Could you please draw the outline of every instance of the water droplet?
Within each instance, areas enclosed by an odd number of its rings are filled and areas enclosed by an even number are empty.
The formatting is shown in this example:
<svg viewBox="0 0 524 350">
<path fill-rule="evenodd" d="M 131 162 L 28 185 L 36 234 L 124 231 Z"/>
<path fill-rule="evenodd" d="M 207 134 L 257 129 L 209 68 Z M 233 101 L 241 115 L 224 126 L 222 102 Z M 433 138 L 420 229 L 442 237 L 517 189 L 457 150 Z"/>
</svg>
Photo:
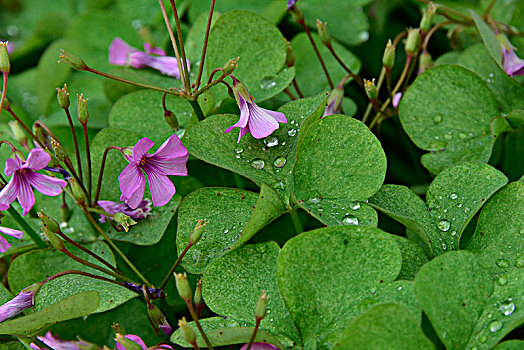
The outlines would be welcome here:
<svg viewBox="0 0 524 350">
<path fill-rule="evenodd" d="M 229 230 L 227 227 L 226 229 L 224 229 L 223 233 L 226 234 L 230 231 Z"/>
<path fill-rule="evenodd" d="M 440 221 L 439 221 L 438 225 L 437 225 L 439 229 L 440 230 L 444 232 L 448 231 L 450 227 L 450 222 L 446 220 L 442 220 Z"/>
<path fill-rule="evenodd" d="M 499 309 L 505 316 L 509 316 L 514 312 L 515 308 L 515 304 L 509 301 L 505 301 L 500 305 Z"/>
<path fill-rule="evenodd" d="M 456 205 L 458 206 L 456 207 L 460 208 L 464 205 L 460 203 Z"/>
<path fill-rule="evenodd" d="M 482 335 L 484 336 L 480 337 L 479 342 L 481 343 L 485 343 L 487 341 L 487 337 L 486 335 Z"/>
<path fill-rule="evenodd" d="M 501 285 L 505 285 L 507 283 L 507 279 L 506 275 L 502 275 L 504 276 L 499 277 L 497 281 L 498 284 Z"/>
<path fill-rule="evenodd" d="M 308 203 L 313 204 L 317 204 L 321 202 L 321 200 L 320 196 L 315 196 L 311 197 L 308 201 Z"/>
<path fill-rule="evenodd" d="M 441 123 L 443 119 L 441 115 L 436 115 L 433 117 L 433 121 L 436 125 L 437 124 Z"/>
<path fill-rule="evenodd" d="M 523 268 L 524 266 L 524 255 L 521 256 L 516 259 L 516 261 L 515 266 L 519 268 Z"/>
<path fill-rule="evenodd" d="M 397 288 L 398 291 L 401 291 L 402 289 L 401 285 L 400 287 Z"/>
<path fill-rule="evenodd" d="M 370 291 L 370 292 L 373 296 L 376 292 L 376 288 L 371 288 Z"/>
<path fill-rule="evenodd" d="M 492 313 L 488 313 L 487 316 L 488 319 L 491 319 L 493 315 Z"/>
<path fill-rule="evenodd" d="M 443 241 L 441 245 L 443 250 L 446 251 L 447 250 L 447 246 L 445 242 L 444 243 Z"/>
<path fill-rule="evenodd" d="M 281 168 L 285 166 L 286 162 L 286 158 L 282 156 L 280 157 L 278 157 L 274 162 L 274 166 L 278 168 Z"/>
<path fill-rule="evenodd" d="M 494 333 L 495 332 L 499 331 L 503 326 L 502 322 L 497 320 L 492 322 L 489 325 L 489 330 Z"/>
<path fill-rule="evenodd" d="M 350 208 L 353 210 L 357 210 L 360 209 L 360 203 L 356 201 L 355 201 L 350 204 Z"/>
<path fill-rule="evenodd" d="M 452 230 L 450 233 L 452 237 L 455 237 L 457 233 L 457 231 L 456 230 Z"/>
<path fill-rule="evenodd" d="M 452 135 L 449 134 L 445 134 L 443 137 L 444 139 L 448 141 L 452 140 Z"/>
<path fill-rule="evenodd" d="M 360 41 L 367 41 L 369 37 L 369 32 L 365 31 L 358 33 L 358 39 L 359 37 Z"/>
<path fill-rule="evenodd" d="M 509 267 L 509 262 L 507 260 L 500 258 L 502 259 L 497 259 L 496 263 L 498 267 L 505 268 Z"/>
<path fill-rule="evenodd" d="M 262 254 L 266 252 L 266 245 L 257 245 L 256 248 L 257 252 L 261 253 Z M 268 312 L 269 314 L 269 309 Z"/>
<path fill-rule="evenodd" d="M 239 154 L 243 152 L 244 150 L 242 146 L 237 146 L 235 149 L 235 153 Z"/>
<path fill-rule="evenodd" d="M 264 144 L 268 147 L 273 147 L 278 145 L 279 141 L 276 137 L 272 137 L 268 139 L 266 139 L 264 140 Z"/>
<path fill-rule="evenodd" d="M 461 140 L 465 140 L 467 137 L 467 135 L 463 133 L 459 133 L 459 135 L 458 135 Z"/>
<path fill-rule="evenodd" d="M 288 130 L 287 134 L 291 137 L 295 136 L 297 131 L 295 130 L 297 129 L 292 129 Z"/>
<path fill-rule="evenodd" d="M 357 218 L 349 215 L 347 215 L 343 218 L 342 223 L 345 225 L 358 225 L 359 222 Z"/>
<path fill-rule="evenodd" d="M 458 198 L 458 195 L 456 193 L 452 193 L 451 195 L 450 193 L 450 199 L 452 199 L 453 200 Z"/>
<path fill-rule="evenodd" d="M 267 90 L 272 88 L 276 86 L 276 83 L 273 76 L 266 76 L 268 77 L 264 77 L 261 81 L 260 86 L 263 90 Z"/>
<path fill-rule="evenodd" d="M 466 213 L 469 213 L 471 209 L 467 207 L 464 209 L 465 214 Z"/>
<path fill-rule="evenodd" d="M 260 170 L 264 168 L 265 164 L 264 160 L 260 159 L 256 159 L 251 162 L 251 166 L 256 169 L 258 169 Z"/>
</svg>

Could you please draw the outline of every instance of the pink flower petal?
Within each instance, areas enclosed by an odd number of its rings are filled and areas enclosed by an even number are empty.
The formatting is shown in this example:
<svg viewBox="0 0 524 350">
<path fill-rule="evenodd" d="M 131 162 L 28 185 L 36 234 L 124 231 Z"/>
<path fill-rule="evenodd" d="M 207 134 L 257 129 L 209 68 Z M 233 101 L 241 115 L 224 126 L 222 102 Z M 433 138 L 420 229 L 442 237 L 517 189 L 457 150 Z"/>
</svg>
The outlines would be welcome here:
<svg viewBox="0 0 524 350">
<path fill-rule="evenodd" d="M 398 106 L 402 96 L 402 94 L 403 93 L 399 92 L 395 94 L 392 99 L 392 103 L 393 107 L 397 108 L 396 107 Z"/>
<path fill-rule="evenodd" d="M 188 154 L 177 158 L 167 159 L 159 159 L 155 157 L 148 157 L 146 164 L 142 167 L 147 173 L 149 169 L 153 169 L 160 174 L 166 175 L 170 175 L 187 176 L 188 174 L 186 165 L 188 158 Z"/>
<path fill-rule="evenodd" d="M 260 343 L 256 342 L 252 344 L 251 349 L 256 350 L 278 350 L 278 347 L 275 346 L 271 344 L 265 343 Z M 246 350 L 248 346 L 248 344 L 246 344 L 239 350 Z"/>
<path fill-rule="evenodd" d="M 56 196 L 62 193 L 62 189 L 67 186 L 67 182 L 63 180 L 57 178 L 42 174 L 31 171 L 28 171 L 25 175 L 26 180 L 38 191 L 43 194 L 49 196 Z"/>
<path fill-rule="evenodd" d="M 22 168 L 22 164 L 20 160 L 16 155 L 15 158 L 16 159 L 8 158 L 6 161 L 4 172 L 7 176 L 11 176 L 14 172 Z"/>
<path fill-rule="evenodd" d="M 155 171 L 151 171 L 150 169 L 145 170 L 148 178 L 152 201 L 154 206 L 159 207 L 164 205 L 168 203 L 174 195 L 176 191 L 175 187 L 169 178 L 165 175 L 160 174 Z"/>
<path fill-rule="evenodd" d="M 15 174 L 8 183 L 0 192 L 0 210 L 7 210 L 12 202 L 15 200 L 18 195 L 18 180 L 16 174 Z"/>
<path fill-rule="evenodd" d="M 11 245 L 5 238 L 0 235 L 0 253 L 5 253 L 11 246 Z"/>
<path fill-rule="evenodd" d="M 146 42 L 145 44 L 144 42 L 144 48 L 145 52 L 149 54 L 153 54 L 161 56 L 166 56 L 166 54 L 164 50 L 160 48 L 152 46 L 150 43 Z"/>
<path fill-rule="evenodd" d="M 23 216 L 27 215 L 35 203 L 35 199 L 33 191 L 30 185 L 29 181 L 22 176 L 18 176 L 19 184 L 18 189 L 18 193 L 17 198 L 23 210 Z"/>
<path fill-rule="evenodd" d="M 167 159 L 180 157 L 185 156 L 189 153 L 177 135 L 172 135 L 164 142 L 152 156 L 156 158 L 163 158 Z"/>
<path fill-rule="evenodd" d="M 273 132 L 280 127 L 277 121 L 263 109 L 259 107 L 254 103 L 249 106 L 250 113 L 249 122 L 248 121 L 250 131 L 254 138 L 258 139 L 266 137 L 273 133 Z"/>
<path fill-rule="evenodd" d="M 130 340 L 131 340 L 141 346 L 143 350 L 147 350 L 147 348 L 145 344 L 142 339 L 138 336 L 137 335 L 127 334 L 129 335 L 125 335 L 124 337 Z M 124 346 L 117 342 L 116 346 L 117 350 L 127 350 Z"/>
<path fill-rule="evenodd" d="M 126 66 L 128 61 L 128 57 L 131 53 L 139 51 L 135 48 L 131 46 L 121 39 L 117 37 L 111 42 L 109 49 L 109 63 L 116 65 L 122 66 Z"/>
<path fill-rule="evenodd" d="M 152 68 L 160 72 L 165 75 L 171 76 L 178 79 L 180 78 L 180 73 L 178 67 L 178 63 L 175 57 L 167 57 L 149 56 L 150 58 L 147 65 Z"/>
<path fill-rule="evenodd" d="M 152 60 L 153 60 L 153 57 L 145 53 L 140 51 L 136 51 L 128 55 L 127 65 L 134 68 L 139 69 L 143 68 L 150 65 Z"/>
<path fill-rule="evenodd" d="M 9 235 L 18 239 L 21 239 L 24 233 L 22 231 L 6 227 L 4 227 L 0 226 L 0 231 L 1 233 Z"/>
<path fill-rule="evenodd" d="M 259 109 L 273 117 L 277 122 L 282 123 L 286 123 L 288 122 L 286 117 L 283 113 L 262 108 L 256 105 L 254 106 Z"/>
<path fill-rule="evenodd" d="M 240 117 L 238 121 L 233 125 L 229 127 L 225 130 L 225 133 L 229 133 L 234 127 L 244 128 L 247 126 L 249 118 L 249 110 L 248 103 L 242 97 L 240 94 L 238 94 L 240 103 L 239 107 L 240 111 Z M 239 139 L 240 140 L 241 136 Z"/>
<path fill-rule="evenodd" d="M 138 195 L 136 192 L 142 192 L 142 197 L 145 189 L 145 178 L 142 172 L 138 166 L 134 163 L 130 163 L 121 173 L 118 179 L 122 196 L 126 199 L 132 198 L 133 194 Z M 135 209 L 138 204 L 134 206 L 129 205 Z"/>
<path fill-rule="evenodd" d="M 146 137 L 141 139 L 140 139 L 133 148 L 133 158 L 136 163 L 139 164 L 142 158 L 147 152 L 150 148 L 151 149 L 154 144 L 154 142 L 148 138 Z"/>
<path fill-rule="evenodd" d="M 36 148 L 31 150 L 26 161 L 22 166 L 22 169 L 25 169 L 40 170 L 47 166 L 49 162 L 51 159 L 50 155 L 41 149 L 36 149 Z"/>
</svg>

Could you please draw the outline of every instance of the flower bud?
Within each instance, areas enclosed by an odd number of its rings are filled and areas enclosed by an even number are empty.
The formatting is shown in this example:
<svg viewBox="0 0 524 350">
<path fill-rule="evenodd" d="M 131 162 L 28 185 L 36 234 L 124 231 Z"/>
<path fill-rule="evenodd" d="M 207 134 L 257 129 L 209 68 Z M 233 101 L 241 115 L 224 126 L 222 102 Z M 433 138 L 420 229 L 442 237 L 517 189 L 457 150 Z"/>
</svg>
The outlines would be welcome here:
<svg viewBox="0 0 524 350">
<path fill-rule="evenodd" d="M 374 77 L 371 81 L 364 79 L 364 84 L 366 93 L 369 99 L 376 99 L 378 96 L 378 90 L 376 86 L 375 85 L 375 81 Z"/>
<path fill-rule="evenodd" d="M 70 218 L 72 213 L 67 204 L 64 202 L 60 207 L 60 221 L 64 223 L 68 222 L 69 218 Z"/>
<path fill-rule="evenodd" d="M 79 94 L 81 95 L 77 95 L 78 99 L 78 119 L 82 125 L 86 125 L 88 121 L 89 117 L 88 109 L 87 104 L 88 99 L 86 97 L 84 100 L 83 94 Z"/>
<path fill-rule="evenodd" d="M 318 34 L 323 44 L 327 46 L 330 45 L 331 41 L 331 37 L 327 28 L 327 22 L 323 22 L 317 19 L 316 23 Z"/>
<path fill-rule="evenodd" d="M 255 317 L 257 321 L 260 321 L 265 318 L 265 317 L 267 313 L 267 309 L 268 297 L 265 291 L 262 291 L 261 295 L 258 300 L 255 309 Z"/>
<path fill-rule="evenodd" d="M 111 326 L 111 327 L 116 335 L 117 334 L 120 333 L 122 335 L 126 335 L 127 333 L 122 326 L 118 323 L 113 323 Z"/>
<path fill-rule="evenodd" d="M 4 304 L 0 306 L 0 323 L 26 310 L 34 305 L 34 295 L 38 292 L 40 288 L 43 283 L 40 282 L 23 289 L 12 299 Z"/>
<path fill-rule="evenodd" d="M 70 186 L 73 197 L 78 204 L 81 204 L 86 202 L 86 197 L 84 192 L 81 187 L 78 183 L 75 178 L 71 177 L 68 181 L 68 182 Z"/>
<path fill-rule="evenodd" d="M 333 89 L 330 93 L 328 98 L 326 107 L 324 112 L 323 117 L 330 115 L 338 114 L 340 110 L 342 103 L 344 95 L 344 90 L 343 85 L 339 85 Z"/>
<path fill-rule="evenodd" d="M 419 60 L 419 66 L 418 73 L 419 75 L 423 73 L 425 71 L 433 67 L 433 62 L 431 54 L 427 52 L 424 52 L 420 55 Z"/>
<path fill-rule="evenodd" d="M 416 29 L 408 29 L 408 35 L 406 41 L 405 47 L 405 51 L 408 56 L 412 56 L 417 52 L 420 41 L 420 31 L 417 27 Z"/>
<path fill-rule="evenodd" d="M 4 74 L 8 74 L 10 71 L 10 63 L 9 56 L 7 50 L 7 42 L 1 42 L 0 40 L 0 71 Z"/>
<path fill-rule="evenodd" d="M 58 88 L 56 88 L 57 92 L 57 97 L 60 107 L 64 109 L 68 108 L 70 105 L 69 94 L 66 83 L 62 89 Z"/>
<path fill-rule="evenodd" d="M 13 134 L 14 138 L 19 144 L 23 146 L 27 145 L 27 139 L 26 135 L 23 130 L 18 121 L 14 120 L 8 122 L 8 124 Z"/>
<path fill-rule="evenodd" d="M 231 59 L 222 66 L 222 69 L 223 75 L 227 75 L 232 74 L 234 70 L 238 67 L 238 63 L 239 57 L 237 57 Z"/>
<path fill-rule="evenodd" d="M 297 23 L 301 24 L 304 23 L 304 15 L 296 5 L 296 0 L 294 1 L 288 1 L 287 6 L 287 11 L 289 11 Z"/>
<path fill-rule="evenodd" d="M 135 221 L 130 217 L 124 214 L 124 213 L 119 212 L 115 214 L 114 213 L 113 219 L 115 222 L 119 224 L 124 228 L 125 232 L 129 232 L 129 227 L 136 224 L 136 221 Z"/>
<path fill-rule="evenodd" d="M 192 292 L 188 282 L 186 273 L 181 274 L 183 273 L 178 274 L 174 273 L 175 278 L 176 282 L 176 286 L 179 294 L 182 299 L 187 302 L 191 302 Z"/>
<path fill-rule="evenodd" d="M 291 44 L 288 40 L 284 39 L 285 40 L 286 48 L 286 61 L 285 63 L 287 67 L 291 67 L 294 66 L 295 62 L 295 58 Z"/>
<path fill-rule="evenodd" d="M 437 7 L 434 3 L 430 3 L 427 9 L 423 9 L 423 15 L 420 24 L 420 29 L 423 34 L 427 33 L 431 27 L 432 25 L 433 17 Z"/>
<path fill-rule="evenodd" d="M 58 160 L 62 161 L 62 162 L 66 160 L 68 156 L 66 151 L 63 147 L 57 140 L 53 139 L 51 141 L 51 145 L 53 149 L 55 156 Z"/>
<path fill-rule="evenodd" d="M 182 333 L 184 340 L 188 343 L 192 345 L 196 345 L 196 336 L 193 329 L 188 324 L 184 316 L 178 323 L 180 329 Z"/>
<path fill-rule="evenodd" d="M 164 117 L 166 121 L 173 130 L 178 130 L 180 126 L 178 121 L 175 115 L 172 111 L 168 110 L 167 109 L 164 113 Z"/>
<path fill-rule="evenodd" d="M 69 64 L 73 69 L 77 70 L 82 71 L 87 69 L 87 66 L 84 61 L 80 58 L 72 54 L 61 49 L 60 52 L 59 59 L 60 57 L 59 63 L 64 62 Z"/>
<path fill-rule="evenodd" d="M 147 309 L 149 319 L 151 323 L 155 329 L 159 329 L 165 334 L 170 336 L 173 331 L 172 327 L 169 324 L 166 318 L 159 308 L 150 302 L 148 300 L 148 307 L 147 305 L 148 311 Z"/>
<path fill-rule="evenodd" d="M 385 68 L 390 69 L 394 66 L 395 60 L 395 52 L 396 48 L 394 47 L 392 43 L 389 39 L 384 52 L 382 60 L 382 63 Z"/>
<path fill-rule="evenodd" d="M 197 308 L 199 308 L 197 307 L 204 304 L 204 302 L 202 296 L 202 279 L 200 279 L 197 284 L 196 287 L 194 295 L 194 302 Z"/>
<path fill-rule="evenodd" d="M 241 105 L 238 95 L 240 94 L 245 101 L 246 99 L 246 102 L 251 103 L 253 102 L 253 98 L 250 94 L 246 86 L 241 82 L 231 75 L 231 76 L 233 80 L 233 88 L 232 88 L 234 96 L 239 106 Z"/>
<path fill-rule="evenodd" d="M 192 245 L 196 244 L 200 239 L 208 222 L 206 219 L 202 220 L 198 219 L 200 220 L 197 220 L 197 224 L 193 230 L 190 235 L 189 244 Z"/>
<path fill-rule="evenodd" d="M 118 332 L 116 335 L 116 342 L 123 346 L 125 350 L 143 350 L 143 348 L 137 343 L 132 340 L 127 338 Z"/>
</svg>

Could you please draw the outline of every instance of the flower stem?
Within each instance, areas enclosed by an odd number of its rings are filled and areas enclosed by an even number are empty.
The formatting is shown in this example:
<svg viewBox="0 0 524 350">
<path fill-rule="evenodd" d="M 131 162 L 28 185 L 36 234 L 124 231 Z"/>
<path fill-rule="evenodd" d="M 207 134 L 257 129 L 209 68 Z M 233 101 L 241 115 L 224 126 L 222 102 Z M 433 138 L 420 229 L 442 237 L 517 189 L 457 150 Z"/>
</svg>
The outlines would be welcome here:
<svg viewBox="0 0 524 350">
<path fill-rule="evenodd" d="M 170 2 L 173 12 L 176 26 L 177 30 L 178 39 L 180 47 L 180 51 L 182 63 L 182 65 L 184 72 L 184 77 L 187 92 L 191 94 L 191 89 L 189 77 L 189 70 L 187 66 L 187 62 L 186 57 L 182 34 L 179 18 L 175 2 L 175 0 L 170 0 Z"/>
<path fill-rule="evenodd" d="M 163 2 L 163 0 L 158 0 L 167 30 L 168 30 L 169 35 L 173 48 L 177 61 L 178 68 L 180 77 L 182 84 L 183 89 L 187 91 L 184 76 L 184 72 L 182 67 L 182 63 L 179 52 L 175 37 L 171 27 L 170 22 L 165 9 Z"/>
<path fill-rule="evenodd" d="M 193 306 L 190 300 L 186 300 L 186 303 L 197 328 L 206 344 L 209 350 L 213 350 L 213 347 L 210 342 L 207 336 L 202 328 Z"/>
<path fill-rule="evenodd" d="M 255 327 L 252 334 L 247 347 L 247 350 L 250 350 L 253 344 L 260 325 L 261 320 L 259 319 L 257 319 L 256 322 Z"/>
<path fill-rule="evenodd" d="M 140 272 L 127 257 L 109 237 L 100 226 L 92 216 L 83 203 L 82 208 L 85 214 L 93 226 L 104 238 L 107 242 L 120 256 L 133 272 L 147 285 L 151 287 L 151 284 Z"/>
<path fill-rule="evenodd" d="M 358 74 L 354 74 L 350 68 L 344 63 L 335 51 L 330 42 L 329 44 L 325 45 L 329 50 L 333 56 L 337 61 L 346 71 L 362 88 L 364 87 L 362 79 Z"/>
<path fill-rule="evenodd" d="M 4 106 L 3 108 L 8 111 L 8 112 L 23 128 L 30 136 L 31 138 L 37 142 L 42 149 L 45 149 L 45 147 L 36 137 L 32 131 L 28 127 L 12 110 L 9 106 Z"/>
<path fill-rule="evenodd" d="M 83 182 L 83 175 L 80 156 L 79 147 L 77 138 L 70 113 L 68 107 L 64 108 L 63 109 L 67 117 L 71 132 L 74 144 L 77 163 L 78 172 L 79 176 L 81 182 Z"/>
<path fill-rule="evenodd" d="M 298 85 L 297 80 L 296 82 L 296 77 L 294 77 L 292 83 L 297 93 L 300 98 L 304 98 L 304 96 Z"/>
<path fill-rule="evenodd" d="M 46 248 L 47 246 L 42 240 L 41 238 L 29 225 L 11 205 L 8 209 L 9 214 L 12 216 L 15 221 L 19 224 L 23 231 L 27 233 L 36 244 L 39 248 Z"/>
<path fill-rule="evenodd" d="M 297 234 L 299 234 L 303 232 L 303 228 L 302 224 L 298 215 L 297 209 L 291 209 L 289 212 L 290 215 L 292 219 Z"/>
<path fill-rule="evenodd" d="M 203 112 L 197 100 L 188 100 L 188 101 L 191 105 L 199 121 L 201 121 L 205 119 L 204 113 Z"/>
<path fill-rule="evenodd" d="M 96 275 L 86 272 L 79 270 L 66 270 L 58 273 L 44 280 L 44 283 L 48 282 L 52 280 L 66 275 L 73 274 L 89 277 L 118 285 L 124 287 L 128 289 L 133 290 L 126 286 L 124 283 L 113 280 L 110 279 L 102 276 Z"/>
<path fill-rule="evenodd" d="M 208 42 L 210 29 L 212 20 L 215 3 L 215 0 L 212 0 L 211 2 L 209 14 L 206 29 L 203 46 L 202 51 L 199 68 L 198 74 L 195 86 L 196 90 L 199 87 L 203 70 Z"/>
<path fill-rule="evenodd" d="M 168 273 L 165 277 L 159 289 L 164 289 L 169 279 L 174 272 L 176 268 L 179 264 L 187 252 L 192 246 L 191 242 L 190 244 L 189 242 L 188 244 L 182 252 L 178 257 Z"/>
<path fill-rule="evenodd" d="M 98 180 L 97 187 L 94 199 L 92 203 L 92 205 L 96 205 L 98 201 L 100 193 L 103 176 L 107 154 L 110 149 L 115 149 L 120 151 L 121 153 L 122 149 L 123 148 L 116 146 L 111 146 L 107 147 L 103 154 L 100 170 Z"/>
<path fill-rule="evenodd" d="M 91 203 L 92 187 L 92 171 L 91 158 L 89 141 L 89 137 L 87 127 L 87 123 L 82 123 L 83 132 L 84 136 L 85 146 L 87 162 L 87 194 L 88 202 Z"/>
<path fill-rule="evenodd" d="M 7 88 L 8 77 L 8 73 L 3 73 L 3 82 L 2 93 L 0 99 L 0 113 L 1 113 L 3 106 L 5 98 L 6 98 Z"/>
</svg>

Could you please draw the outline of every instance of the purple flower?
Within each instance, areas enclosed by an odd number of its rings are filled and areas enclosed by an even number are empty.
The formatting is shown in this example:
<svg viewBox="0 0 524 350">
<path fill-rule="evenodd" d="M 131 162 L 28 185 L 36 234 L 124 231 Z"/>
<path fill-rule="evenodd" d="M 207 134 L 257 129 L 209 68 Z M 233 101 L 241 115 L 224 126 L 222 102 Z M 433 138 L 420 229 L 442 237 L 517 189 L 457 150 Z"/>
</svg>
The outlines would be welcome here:
<svg viewBox="0 0 524 350">
<path fill-rule="evenodd" d="M 57 337 L 53 336 L 51 332 L 47 332 L 45 336 L 38 336 L 37 338 L 43 343 L 48 346 L 53 350 L 75 350 L 90 349 L 94 349 L 95 345 L 90 343 L 88 343 L 82 340 L 76 341 L 64 341 Z M 45 348 L 43 348 L 33 343 L 29 344 L 33 350 L 48 350 Z"/>
<path fill-rule="evenodd" d="M 519 76 L 524 74 L 524 60 L 521 59 L 515 54 L 513 46 L 507 49 L 502 45 L 503 61 L 503 68 L 506 73 L 512 77 L 516 75 Z"/>
<path fill-rule="evenodd" d="M 180 140 L 177 135 L 172 135 L 162 144 L 153 155 L 146 153 L 155 143 L 148 138 L 144 138 L 138 141 L 133 148 L 132 156 L 125 156 L 130 163 L 119 175 L 119 183 L 122 194 L 120 200 L 125 202 L 131 209 L 136 209 L 142 201 L 145 189 L 145 178 L 142 171 L 144 171 L 148 179 L 152 200 L 154 206 L 162 206 L 168 203 L 176 192 L 175 187 L 167 175 L 172 175 L 187 176 L 187 172 L 186 163 L 188 159 L 188 152 Z"/>
<path fill-rule="evenodd" d="M 151 209 L 151 200 L 146 198 L 140 202 L 137 208 L 133 209 L 124 203 L 120 203 L 109 201 L 98 201 L 98 204 L 102 209 L 111 214 L 122 213 L 136 220 L 143 219 L 150 215 Z M 106 222 L 106 216 L 102 215 L 99 220 L 102 223 Z"/>
<path fill-rule="evenodd" d="M 23 233 L 24 232 L 10 228 L 0 226 L 0 231 L 1 233 L 9 235 L 18 239 L 22 239 Z M 11 245 L 5 238 L 0 235 L 0 253 L 3 253 L 7 251 L 11 246 Z"/>
<path fill-rule="evenodd" d="M 148 350 L 148 349 L 145 344 L 141 338 L 139 336 L 131 334 L 127 334 L 129 335 L 122 336 L 136 343 L 140 346 L 141 346 L 143 350 Z M 174 349 L 169 345 L 165 344 L 161 344 L 148 348 L 151 350 L 170 350 Z M 116 350 L 127 350 L 127 348 L 119 342 L 118 341 L 120 335 L 117 335 L 117 339 Z"/>
<path fill-rule="evenodd" d="M 226 129 L 224 133 L 229 133 L 232 129 L 236 127 L 240 128 L 237 144 L 247 132 L 250 132 L 254 138 L 259 139 L 266 137 L 273 133 L 275 130 L 279 128 L 279 123 L 287 123 L 287 119 L 283 113 L 269 110 L 260 107 L 255 104 L 245 85 L 233 77 L 233 89 L 240 111 L 240 118 L 238 122 Z"/>
<path fill-rule="evenodd" d="M 0 322 L 4 321 L 15 316 L 16 315 L 33 306 L 34 296 L 42 284 L 38 283 L 24 289 L 17 295 L 12 299 L 6 303 L 0 306 Z"/>
<path fill-rule="evenodd" d="M 334 115 L 339 113 L 342 103 L 344 95 L 344 85 L 342 85 L 346 82 L 344 80 L 341 84 L 331 91 L 328 98 L 327 103 L 325 110 L 323 114 L 323 117 L 331 115 Z"/>
<path fill-rule="evenodd" d="M 395 94 L 394 95 L 392 99 L 392 104 L 395 109 L 399 104 L 403 93 L 399 92 Z"/>
<path fill-rule="evenodd" d="M 278 347 L 275 346 L 271 344 L 265 343 L 258 343 L 256 342 L 252 344 L 251 349 L 256 350 L 278 350 Z M 248 346 L 248 344 L 246 344 L 239 350 L 246 350 Z"/>
<path fill-rule="evenodd" d="M 298 0 L 287 0 L 287 10 L 289 10 L 295 5 Z"/>
<path fill-rule="evenodd" d="M 28 213 L 33 206 L 35 201 L 34 193 L 31 186 L 45 195 L 51 196 L 55 196 L 59 195 L 67 184 L 65 181 L 46 175 L 35 172 L 35 170 L 40 170 L 46 167 L 50 160 L 50 155 L 40 149 L 31 149 L 26 162 L 22 162 L 16 154 L 14 159 L 11 158 L 7 159 L 4 171 L 7 176 L 13 175 L 10 181 L 0 192 L 0 210 L 7 210 L 12 202 L 17 198 L 22 208 L 24 217 Z"/>
<path fill-rule="evenodd" d="M 149 67 L 159 71 L 163 74 L 178 78 L 180 77 L 177 61 L 175 57 L 169 57 L 165 56 L 165 51 L 159 48 L 155 48 L 148 43 L 143 44 L 146 52 L 143 52 L 131 46 L 121 39 L 117 37 L 111 42 L 109 49 L 109 63 L 121 66 L 129 66 L 138 69 Z M 186 62 L 189 69 L 189 61 Z"/>
</svg>

